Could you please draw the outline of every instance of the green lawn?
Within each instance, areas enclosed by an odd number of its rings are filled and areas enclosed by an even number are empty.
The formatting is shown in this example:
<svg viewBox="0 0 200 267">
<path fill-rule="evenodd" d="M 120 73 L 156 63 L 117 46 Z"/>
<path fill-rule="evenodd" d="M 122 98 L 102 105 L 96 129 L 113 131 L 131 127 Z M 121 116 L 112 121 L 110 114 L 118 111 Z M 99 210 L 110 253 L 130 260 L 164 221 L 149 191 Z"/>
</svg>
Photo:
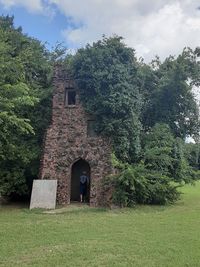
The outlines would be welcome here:
<svg viewBox="0 0 200 267">
<path fill-rule="evenodd" d="M 0 212 L 0 266 L 39 266 L 43 267 L 50 266 L 133 266 L 150 267 L 155 266 L 162 267 L 173 266 L 180 267 L 187 266 L 191 267 L 200 266 L 200 182 L 195 186 L 187 186 L 183 188 L 184 195 L 181 200 L 176 205 L 167 207 L 151 206 L 140 206 L 133 209 L 111 210 L 95 209 L 84 206 L 80 207 L 72 206 L 58 210 L 57 213 L 43 213 L 43 211 L 30 211 L 25 208 L 1 207 Z"/>
</svg>

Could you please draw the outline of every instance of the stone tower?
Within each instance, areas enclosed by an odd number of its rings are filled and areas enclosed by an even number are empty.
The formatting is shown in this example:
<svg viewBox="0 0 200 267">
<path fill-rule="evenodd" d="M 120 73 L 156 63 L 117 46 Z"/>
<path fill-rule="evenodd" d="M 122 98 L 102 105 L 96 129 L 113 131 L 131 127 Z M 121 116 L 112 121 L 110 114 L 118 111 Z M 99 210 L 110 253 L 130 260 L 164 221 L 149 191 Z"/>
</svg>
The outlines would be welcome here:
<svg viewBox="0 0 200 267">
<path fill-rule="evenodd" d="M 67 74 L 60 65 L 55 67 L 53 83 L 54 87 L 53 100 L 52 121 L 50 126 L 47 131 L 45 139 L 43 155 L 41 160 L 40 175 L 40 179 L 57 179 L 58 183 L 57 196 L 57 203 L 62 204 L 68 204 L 72 201 L 79 201 L 79 178 L 82 171 L 84 170 L 90 178 L 87 199 L 91 206 L 98 206 L 102 204 L 104 192 L 102 192 L 101 179 L 106 176 L 112 173 L 111 156 L 111 147 L 108 140 L 96 135 L 93 128 L 94 121 L 91 115 L 87 114 L 80 102 L 79 97 L 79 91 L 72 79 Z"/>
</svg>

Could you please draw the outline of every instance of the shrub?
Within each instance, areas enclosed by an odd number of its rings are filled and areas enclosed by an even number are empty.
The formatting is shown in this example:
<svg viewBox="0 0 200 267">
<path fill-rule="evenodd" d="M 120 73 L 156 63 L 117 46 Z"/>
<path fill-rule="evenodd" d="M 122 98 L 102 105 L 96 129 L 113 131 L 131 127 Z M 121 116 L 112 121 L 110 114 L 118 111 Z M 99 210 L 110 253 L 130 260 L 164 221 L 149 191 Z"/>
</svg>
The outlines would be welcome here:
<svg viewBox="0 0 200 267">
<path fill-rule="evenodd" d="M 169 177 L 158 172 L 147 169 L 143 163 L 137 164 L 139 165 L 134 166 L 126 164 L 119 174 L 106 179 L 107 188 L 108 186 L 108 181 L 110 181 L 110 186 L 113 187 L 112 193 L 112 203 L 121 207 L 130 207 L 136 204 L 159 204 L 163 205 L 167 204 L 171 204 L 178 200 L 180 195 L 179 191 L 177 190 L 180 185 L 173 183 Z"/>
</svg>

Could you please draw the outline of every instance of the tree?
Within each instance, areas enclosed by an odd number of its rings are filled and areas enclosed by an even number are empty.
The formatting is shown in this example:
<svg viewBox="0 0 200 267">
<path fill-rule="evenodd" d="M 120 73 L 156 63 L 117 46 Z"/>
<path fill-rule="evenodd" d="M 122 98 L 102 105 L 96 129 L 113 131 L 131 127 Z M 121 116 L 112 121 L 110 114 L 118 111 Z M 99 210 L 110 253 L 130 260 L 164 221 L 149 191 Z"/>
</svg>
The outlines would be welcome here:
<svg viewBox="0 0 200 267">
<path fill-rule="evenodd" d="M 187 143 L 189 144 L 185 144 L 185 155 L 190 165 L 191 166 L 196 170 L 200 170 L 200 144 L 198 143 L 195 144 L 191 143 Z"/>
<path fill-rule="evenodd" d="M 152 127 L 151 131 L 145 134 L 143 142 L 143 160 L 146 168 L 150 170 L 158 171 L 161 174 L 170 176 L 171 169 L 173 168 L 173 157 L 172 153 L 174 142 L 175 141 L 173 136 L 168 125 L 164 124 L 157 124 L 153 127 Z"/>
<path fill-rule="evenodd" d="M 51 89 L 50 84 L 51 80 L 50 76 L 52 68 L 49 61 L 50 55 L 42 44 L 38 41 L 23 34 L 21 28 L 15 28 L 13 24 L 13 17 L 6 17 L 2 16 L 0 19 L 0 149 L 0 193 L 7 195 L 14 194 L 23 194 L 28 193 L 27 180 L 37 176 L 38 170 L 41 140 L 44 130 L 47 126 L 47 122 L 49 119 L 50 96 Z"/>
<path fill-rule="evenodd" d="M 145 106 L 142 118 L 144 127 L 146 130 L 158 123 L 165 123 L 169 125 L 174 135 L 183 139 L 189 135 L 194 137 L 199 135 L 200 124 L 199 115 L 199 109 L 192 91 L 192 86 L 196 79 L 198 62 L 193 52 L 190 50 L 184 50 L 182 54 L 177 57 L 177 59 L 170 56 L 162 64 L 159 60 L 153 61 L 152 78 L 155 85 L 153 89 L 146 87 L 146 93 Z"/>
<path fill-rule="evenodd" d="M 140 148 L 140 137 L 139 139 L 141 125 L 139 119 L 141 104 L 141 97 L 138 86 L 137 75 L 139 65 L 136 59 L 135 54 L 133 49 L 127 48 L 123 42 L 121 37 L 116 36 L 109 38 L 105 37 L 92 45 L 88 45 L 84 48 L 80 49 L 74 57 L 71 62 L 73 76 L 80 90 L 81 100 L 85 108 L 89 113 L 94 115 L 96 120 L 96 128 L 97 132 L 104 136 L 111 138 L 114 150 L 118 158 L 124 161 L 133 161 L 138 155 Z"/>
<path fill-rule="evenodd" d="M 150 131 L 145 134 L 142 140 L 142 150 L 141 161 L 136 164 L 124 164 L 120 162 L 114 157 L 114 162 L 113 160 L 114 167 L 118 169 L 117 174 L 109 178 L 105 179 L 104 184 L 106 188 L 113 187 L 113 190 L 107 190 L 107 192 L 113 192 L 113 196 L 112 201 L 116 204 L 122 206 L 130 206 L 136 203 L 149 204 L 162 204 L 173 203 L 179 199 L 181 193 L 176 189 L 183 183 L 190 183 L 197 179 L 199 174 L 192 169 L 189 165 L 186 156 L 185 158 L 184 143 L 180 138 L 175 138 L 171 132 L 170 127 L 165 124 L 156 124 Z"/>
</svg>

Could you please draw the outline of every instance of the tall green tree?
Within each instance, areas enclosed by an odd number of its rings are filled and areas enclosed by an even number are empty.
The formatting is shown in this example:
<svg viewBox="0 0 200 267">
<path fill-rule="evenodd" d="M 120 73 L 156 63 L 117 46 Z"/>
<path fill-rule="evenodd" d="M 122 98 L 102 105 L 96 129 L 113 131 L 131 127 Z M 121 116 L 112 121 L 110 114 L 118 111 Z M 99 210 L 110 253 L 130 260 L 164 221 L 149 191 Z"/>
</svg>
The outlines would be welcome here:
<svg viewBox="0 0 200 267">
<path fill-rule="evenodd" d="M 143 141 L 143 154 L 142 161 L 144 162 L 145 168 L 149 169 L 149 171 L 155 171 L 162 175 L 168 176 L 170 180 L 174 181 L 179 183 L 184 182 L 188 183 L 198 179 L 198 173 L 194 171 L 193 166 L 189 164 L 188 159 L 186 155 L 186 145 L 184 141 L 180 138 L 173 135 L 170 128 L 167 124 L 159 124 L 157 123 L 149 132 L 145 134 Z"/>
<path fill-rule="evenodd" d="M 157 171 L 161 172 L 160 173 L 160 174 L 167 175 L 169 176 L 171 171 L 170 171 L 173 167 L 173 157 L 172 152 L 174 144 L 174 138 L 168 125 L 164 124 L 158 124 L 158 123 L 153 127 L 152 127 L 151 131 L 145 134 L 143 142 L 143 157 L 144 163 L 147 169 Z"/>
<path fill-rule="evenodd" d="M 139 139 L 141 125 L 139 119 L 141 104 L 141 96 L 139 92 L 137 76 L 139 65 L 136 59 L 134 50 L 128 47 L 122 42 L 122 38 L 117 36 L 109 38 L 105 37 L 92 45 L 88 45 L 84 48 L 80 49 L 71 61 L 73 75 L 77 84 L 80 89 L 81 99 L 86 109 L 89 113 L 93 114 L 96 120 L 96 130 L 100 134 L 111 138 L 114 150 L 118 158 L 124 161 L 130 161 L 135 159 L 138 155 L 140 148 L 140 137 Z"/>
<path fill-rule="evenodd" d="M 7 195 L 14 193 L 21 194 L 28 193 L 27 180 L 37 176 L 38 170 L 41 140 L 45 128 L 49 119 L 50 98 L 49 97 L 51 91 L 50 84 L 51 80 L 50 76 L 51 72 L 50 55 L 42 44 L 38 41 L 23 34 L 21 28 L 15 28 L 13 18 L 8 16 L 1 16 L 0 19 L 0 193 Z"/>
<path fill-rule="evenodd" d="M 148 84 L 145 89 L 145 104 L 143 115 L 143 124 L 146 131 L 157 123 L 165 123 L 169 125 L 174 135 L 178 137 L 184 138 L 189 135 L 194 137 L 199 135 L 200 126 L 199 109 L 192 90 L 192 86 L 197 83 L 198 63 L 197 58 L 192 50 L 184 50 L 182 54 L 176 58 L 170 56 L 162 64 L 158 59 L 153 62 L 151 71 L 152 83 L 154 82 L 154 86 L 148 87 Z"/>
<path fill-rule="evenodd" d="M 191 167 L 192 166 L 194 169 L 199 170 L 200 170 L 200 144 L 198 143 L 195 144 L 191 143 L 187 143 L 189 144 L 185 144 L 185 154 L 188 161 Z"/>
</svg>

